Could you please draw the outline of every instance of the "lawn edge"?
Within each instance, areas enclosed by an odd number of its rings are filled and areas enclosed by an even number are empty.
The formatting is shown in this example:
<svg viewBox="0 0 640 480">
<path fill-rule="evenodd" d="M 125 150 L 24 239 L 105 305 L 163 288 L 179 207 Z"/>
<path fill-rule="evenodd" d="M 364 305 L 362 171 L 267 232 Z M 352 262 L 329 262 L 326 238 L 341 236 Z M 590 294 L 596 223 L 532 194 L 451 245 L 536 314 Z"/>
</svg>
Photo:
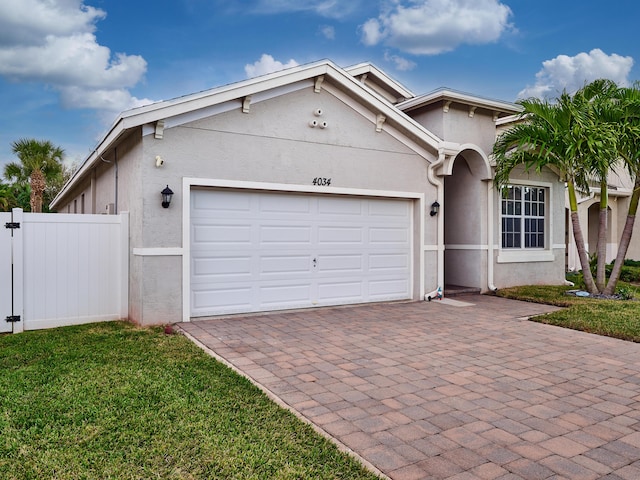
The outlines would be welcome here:
<svg viewBox="0 0 640 480">
<path fill-rule="evenodd" d="M 310 426 L 316 432 L 337 446 L 338 450 L 352 457 L 367 469 L 378 476 L 383 480 L 393 480 L 370 462 L 306 417 L 290 405 L 285 402 L 276 394 L 259 382 L 238 368 L 216 352 L 205 345 L 192 335 L 178 325 L 172 325 L 177 333 L 183 335 L 208 355 L 232 370 L 239 375 L 245 378 L 264 393 L 268 398 L 282 408 L 290 412 L 297 418 Z"/>
</svg>

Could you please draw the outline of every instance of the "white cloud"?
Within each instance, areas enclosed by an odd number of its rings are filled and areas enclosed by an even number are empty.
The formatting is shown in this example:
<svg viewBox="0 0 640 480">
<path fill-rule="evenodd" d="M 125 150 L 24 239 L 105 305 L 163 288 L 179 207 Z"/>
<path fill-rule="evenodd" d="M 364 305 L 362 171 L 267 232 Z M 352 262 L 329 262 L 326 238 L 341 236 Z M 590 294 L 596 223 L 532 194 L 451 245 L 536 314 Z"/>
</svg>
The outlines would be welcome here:
<svg viewBox="0 0 640 480">
<path fill-rule="evenodd" d="M 350 0 L 346 2 L 338 0 L 256 0 L 254 10 L 258 13 L 264 13 L 268 14 L 292 12 L 311 12 L 325 17 L 334 18 L 344 18 L 360 8 L 361 0 Z"/>
<path fill-rule="evenodd" d="M 509 22 L 512 13 L 509 7 L 496 0 L 388 0 L 378 18 L 371 18 L 361 26 L 362 41 L 365 45 L 372 46 L 381 43 L 412 54 L 434 55 L 450 51 L 462 44 L 483 44 L 495 42 L 507 31 L 514 28 Z"/>
<path fill-rule="evenodd" d="M 61 0 L 53 1 L 31 0 L 3 0 L 0 4 L 0 46 L 17 44 L 26 45 L 39 45 L 47 35 L 64 36 L 71 35 L 75 33 L 91 32 L 95 31 L 95 22 L 105 17 L 106 13 L 99 9 L 83 5 L 82 0 Z"/>
<path fill-rule="evenodd" d="M 107 16 L 104 11 L 84 5 L 83 0 L 3 0 L 0 4 L 0 74 L 10 80 L 40 82 L 50 86 L 60 92 L 62 104 L 68 108 L 90 108 L 120 111 L 135 106 L 138 102 L 126 90 L 136 85 L 143 78 L 148 64 L 141 56 L 118 53 L 114 55 L 108 47 L 99 44 L 94 34 L 95 22 Z"/>
<path fill-rule="evenodd" d="M 248 78 L 250 78 L 262 75 L 297 66 L 298 64 L 295 60 L 291 59 L 286 63 L 283 63 L 274 59 L 271 55 L 263 54 L 259 60 L 252 64 L 245 65 L 245 72 Z"/>
<path fill-rule="evenodd" d="M 328 25 L 324 25 L 320 27 L 320 32 L 326 39 L 330 40 L 334 40 L 335 38 L 335 28 L 332 26 Z"/>
<path fill-rule="evenodd" d="M 625 57 L 615 54 L 608 55 L 599 49 L 593 49 L 588 53 L 582 52 L 572 57 L 565 55 L 560 55 L 552 59 L 543 62 L 543 68 L 536 75 L 536 83 L 532 86 L 528 86 L 518 94 L 519 98 L 537 97 L 542 98 L 555 98 L 564 90 L 572 94 L 587 83 L 600 78 L 607 78 L 622 86 L 626 86 L 630 83 L 628 77 L 634 62 L 633 57 Z"/>
<path fill-rule="evenodd" d="M 139 99 L 131 95 L 129 91 L 123 88 L 117 89 L 90 89 L 74 86 L 60 88 L 61 101 L 64 106 L 70 108 L 82 108 L 106 110 L 112 112 L 120 112 L 130 109 L 153 103 L 153 100 L 147 99 Z M 113 116 L 109 115 L 110 119 Z"/>
<path fill-rule="evenodd" d="M 391 62 L 395 64 L 395 68 L 400 71 L 408 71 L 412 70 L 416 67 L 416 63 L 405 58 L 401 57 L 397 55 L 393 55 L 388 52 L 385 52 L 384 55 L 385 60 Z"/>
</svg>

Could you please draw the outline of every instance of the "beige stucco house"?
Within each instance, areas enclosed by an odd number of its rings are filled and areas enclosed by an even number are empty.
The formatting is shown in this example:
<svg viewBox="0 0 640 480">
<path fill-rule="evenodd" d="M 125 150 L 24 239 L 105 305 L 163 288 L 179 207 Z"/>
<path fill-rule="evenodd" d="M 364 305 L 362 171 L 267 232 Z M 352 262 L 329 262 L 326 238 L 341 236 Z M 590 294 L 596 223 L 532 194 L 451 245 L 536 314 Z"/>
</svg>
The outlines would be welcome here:
<svg viewBox="0 0 640 480">
<path fill-rule="evenodd" d="M 122 113 L 52 205 L 61 213 L 130 213 L 129 319 L 143 324 L 175 322 L 216 315 L 396 300 L 422 300 L 446 285 L 459 285 L 485 292 L 509 286 L 534 283 L 557 284 L 564 282 L 565 262 L 564 186 L 551 170 L 535 176 L 516 171 L 506 198 L 493 188 L 490 155 L 500 119 L 517 113 L 517 105 L 445 90 L 418 97 L 369 63 L 343 69 L 328 61 L 321 61 Z M 160 193 L 167 186 L 175 192 L 169 208 L 162 207 Z"/>
</svg>

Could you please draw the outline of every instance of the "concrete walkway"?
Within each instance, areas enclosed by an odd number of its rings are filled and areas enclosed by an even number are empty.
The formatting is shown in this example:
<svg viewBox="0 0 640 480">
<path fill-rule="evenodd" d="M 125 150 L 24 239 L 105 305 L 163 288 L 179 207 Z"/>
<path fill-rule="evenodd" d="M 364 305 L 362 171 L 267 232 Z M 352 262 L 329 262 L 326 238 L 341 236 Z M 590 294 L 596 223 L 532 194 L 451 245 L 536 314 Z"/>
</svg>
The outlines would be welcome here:
<svg viewBox="0 0 640 480">
<path fill-rule="evenodd" d="M 550 307 L 487 296 L 467 296 L 451 300 L 319 309 L 274 314 L 224 318 L 180 324 L 184 331 L 294 411 L 388 477 L 395 480 L 426 479 L 640 479 L 640 345 L 527 321 L 525 317 L 554 310 Z"/>
</svg>

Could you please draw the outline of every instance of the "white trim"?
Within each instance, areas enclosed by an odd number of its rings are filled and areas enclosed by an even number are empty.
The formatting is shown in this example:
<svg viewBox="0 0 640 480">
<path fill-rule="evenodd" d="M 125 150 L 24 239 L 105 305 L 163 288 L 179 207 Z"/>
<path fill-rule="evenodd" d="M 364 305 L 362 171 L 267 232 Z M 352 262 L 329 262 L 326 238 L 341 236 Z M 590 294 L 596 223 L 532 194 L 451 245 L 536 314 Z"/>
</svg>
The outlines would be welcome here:
<svg viewBox="0 0 640 480">
<path fill-rule="evenodd" d="M 120 318 L 122 319 L 129 318 L 129 296 L 130 274 L 129 265 L 130 225 L 130 216 L 128 211 L 123 211 L 118 216 L 121 222 L 120 239 L 121 250 L 120 263 L 120 273 L 121 277 L 120 286 Z"/>
<path fill-rule="evenodd" d="M 552 249 L 559 249 L 564 250 L 566 249 L 566 245 L 564 244 L 553 244 L 552 247 Z"/>
<path fill-rule="evenodd" d="M 133 248 L 132 255 L 139 256 L 178 256 L 183 255 L 183 247 L 152 247 L 150 248 Z"/>
<path fill-rule="evenodd" d="M 474 245 L 468 244 L 470 245 L 464 244 L 445 244 L 445 250 L 487 250 L 489 249 L 489 245 Z"/>
<path fill-rule="evenodd" d="M 496 263 L 525 262 L 554 261 L 555 259 L 552 251 L 556 244 L 551 244 L 543 249 L 511 248 L 502 248 L 502 199 L 501 192 L 497 190 L 498 200 L 498 231 L 499 251 Z M 508 184 L 515 186 L 531 186 L 547 189 L 547 201 L 545 201 L 545 243 L 550 242 L 553 238 L 553 225 L 554 219 L 553 192 L 554 184 L 550 182 L 515 179 L 510 178 Z"/>
<path fill-rule="evenodd" d="M 425 210 L 425 193 L 361 189 L 353 188 L 319 187 L 311 185 L 285 184 L 238 181 L 232 180 L 183 177 L 182 187 L 183 223 L 182 274 L 183 322 L 191 322 L 191 309 L 190 262 L 191 258 L 190 247 L 190 231 L 191 221 L 190 217 L 191 189 L 195 187 L 205 187 L 228 188 L 242 190 L 262 190 L 272 192 L 287 192 L 317 194 L 334 194 L 355 196 L 397 198 L 418 201 L 418 215 L 413 215 L 411 221 L 412 232 L 416 229 L 415 218 L 420 222 L 418 226 L 420 246 L 424 244 L 425 232 L 424 220 L 422 215 Z M 417 253 L 418 259 L 419 288 L 418 299 L 424 290 L 424 252 L 421 248 Z M 415 258 L 411 265 L 410 280 L 410 291 L 413 299 L 415 287 Z M 416 257 L 413 239 L 411 245 L 411 253 Z"/>
<path fill-rule="evenodd" d="M 438 250 L 438 246 L 436 245 L 423 245 L 423 251 L 433 251 L 437 252 Z"/>
<path fill-rule="evenodd" d="M 220 179 L 209 179 L 190 177 L 183 177 L 183 186 L 230 188 L 244 190 L 259 190 L 306 193 L 315 194 L 333 194 L 362 196 L 415 199 L 424 199 L 424 194 L 419 192 L 394 191 L 336 187 L 329 187 L 295 184 L 288 184 L 257 182 L 240 181 Z"/>
<path fill-rule="evenodd" d="M 513 251 L 503 250 L 499 252 L 497 259 L 497 263 L 518 263 L 541 262 L 550 262 L 555 261 L 555 256 L 553 252 L 549 250 L 533 250 L 517 249 Z"/>
</svg>

